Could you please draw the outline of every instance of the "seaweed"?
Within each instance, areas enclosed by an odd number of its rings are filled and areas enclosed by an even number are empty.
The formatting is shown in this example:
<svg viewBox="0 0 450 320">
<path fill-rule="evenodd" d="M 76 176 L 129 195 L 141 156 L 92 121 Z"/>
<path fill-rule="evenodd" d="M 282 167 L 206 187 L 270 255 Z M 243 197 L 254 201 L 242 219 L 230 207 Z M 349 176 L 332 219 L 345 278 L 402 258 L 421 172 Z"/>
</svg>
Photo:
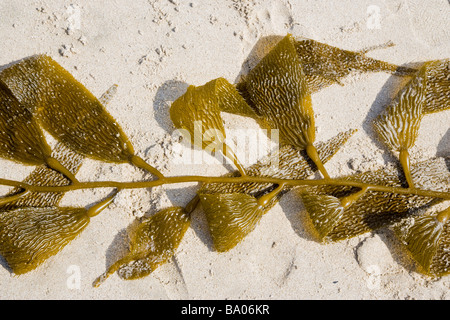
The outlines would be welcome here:
<svg viewBox="0 0 450 320">
<path fill-rule="evenodd" d="M 302 199 L 309 221 L 308 228 L 319 242 L 327 243 L 344 240 L 384 228 L 390 228 L 417 264 L 417 271 L 434 277 L 449 274 L 450 250 L 449 207 L 434 213 L 426 213 L 450 199 L 450 173 L 445 159 L 439 157 L 412 163 L 409 154 L 417 139 L 422 119 L 431 113 L 449 109 L 449 59 L 427 61 L 418 69 L 399 66 L 365 56 L 369 50 L 353 52 L 308 39 L 300 39 L 288 34 L 279 41 L 248 74 L 235 85 L 223 78 L 217 78 L 199 86 L 190 85 L 170 106 L 170 119 L 191 144 L 210 152 L 221 152 L 237 169 L 222 176 L 166 176 L 137 155 L 130 141 L 118 123 L 107 111 L 107 105 L 116 90 L 115 85 L 98 99 L 50 56 L 39 55 L 26 58 L 0 71 L 0 157 L 36 167 L 24 181 L 0 179 L 0 184 L 14 188 L 0 199 L 0 252 L 15 275 L 33 271 L 60 251 L 82 232 L 91 220 L 106 208 L 123 189 L 145 188 L 190 182 L 201 183 L 195 195 L 185 206 L 169 207 L 133 221 L 128 228 L 128 251 L 111 264 L 92 284 L 98 286 L 114 273 L 124 280 L 138 279 L 147 276 L 175 255 L 191 223 L 193 212 L 201 206 L 216 252 L 226 252 L 241 244 L 250 233 L 255 231 L 261 218 L 271 210 L 286 193 L 292 192 Z M 331 85 L 344 85 L 340 80 L 355 72 L 386 72 L 410 79 L 373 123 L 376 133 L 387 149 L 397 155 L 400 168 L 392 167 L 340 177 L 331 177 L 324 166 L 352 136 L 356 130 L 343 131 L 327 141 L 317 141 L 312 95 Z M 221 113 L 230 113 L 254 119 L 262 128 L 279 131 L 280 147 L 246 168 L 226 142 L 226 132 Z M 121 182 L 115 181 L 78 181 L 75 177 L 85 157 L 109 163 L 128 163 L 151 173 L 155 177 L 150 180 Z M 66 192 L 93 188 L 113 188 L 112 193 L 104 199 L 87 207 L 63 207 L 58 204 Z M 53 149 L 47 143 L 44 130 L 59 142 Z"/>
</svg>

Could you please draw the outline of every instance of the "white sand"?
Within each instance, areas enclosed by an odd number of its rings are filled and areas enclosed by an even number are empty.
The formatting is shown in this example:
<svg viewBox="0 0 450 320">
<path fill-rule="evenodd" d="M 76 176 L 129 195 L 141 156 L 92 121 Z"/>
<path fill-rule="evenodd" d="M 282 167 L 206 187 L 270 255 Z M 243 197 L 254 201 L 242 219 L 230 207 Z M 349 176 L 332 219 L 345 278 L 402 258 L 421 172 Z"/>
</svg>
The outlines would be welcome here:
<svg viewBox="0 0 450 320">
<path fill-rule="evenodd" d="M 177 165 L 172 155 L 171 123 L 168 116 L 169 103 L 181 95 L 189 84 L 199 85 L 221 76 L 235 83 L 250 52 L 263 36 L 291 34 L 310 38 L 346 49 L 356 50 L 391 41 L 397 46 L 373 52 L 369 55 L 398 65 L 450 57 L 449 4 L 447 0 L 322 0 L 222 0 L 168 0 L 54 1 L 36 0 L 30 1 L 2 0 L 0 4 L 1 66 L 40 52 L 51 55 L 98 97 L 115 82 L 119 90 L 107 109 L 122 126 L 140 155 L 169 175 L 192 174 L 220 175 L 230 169 L 217 164 L 203 165 Z M 224 254 L 214 253 L 201 209 L 195 212 L 193 221 L 174 259 L 146 278 L 134 281 L 124 281 L 114 274 L 99 288 L 91 288 L 92 281 L 114 261 L 114 254 L 121 250 L 124 230 L 134 218 L 171 205 L 185 205 L 195 191 L 195 185 L 177 185 L 166 189 L 123 191 L 109 208 L 93 220 L 84 232 L 60 253 L 36 270 L 19 277 L 12 275 L 6 267 L 0 267 L 0 299 L 338 299 L 450 299 L 450 277 L 432 280 L 416 273 L 410 260 L 397 251 L 399 245 L 385 229 L 335 244 L 323 245 L 312 240 L 302 224 L 303 208 L 301 201 L 294 193 L 287 194 L 278 205 L 265 215 L 256 230 L 234 249 Z M 317 140 L 325 140 L 344 130 L 355 128 L 360 130 L 326 166 L 333 176 L 382 167 L 392 159 L 387 152 L 374 142 L 370 122 L 395 93 L 390 89 L 401 80 L 387 74 L 377 73 L 346 79 L 345 86 L 334 85 L 313 96 L 318 129 Z M 449 125 L 450 111 L 424 117 L 417 144 L 412 153 L 413 160 L 448 154 L 450 145 Z M 86 160 L 78 176 L 80 180 L 132 180 L 148 178 L 128 165 L 112 165 Z M 60 204 L 85 206 L 107 194 L 109 190 L 69 192 Z M 32 169 L 1 160 L 0 177 L 22 180 Z M 229 128 L 257 127 L 251 120 L 227 116 Z M 79 273 L 79 287 L 74 280 Z"/>
</svg>

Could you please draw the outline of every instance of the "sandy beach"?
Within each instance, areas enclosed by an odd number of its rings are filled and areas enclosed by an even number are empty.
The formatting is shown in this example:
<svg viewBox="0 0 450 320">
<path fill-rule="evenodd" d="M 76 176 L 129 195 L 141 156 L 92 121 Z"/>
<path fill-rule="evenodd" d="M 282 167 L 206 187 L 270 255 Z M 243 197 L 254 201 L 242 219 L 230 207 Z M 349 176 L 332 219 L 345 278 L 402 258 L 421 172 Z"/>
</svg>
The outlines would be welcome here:
<svg viewBox="0 0 450 320">
<path fill-rule="evenodd" d="M 388 48 L 371 51 L 368 56 L 395 64 L 411 66 L 428 60 L 450 58 L 450 3 L 445 0 L 327 0 L 211 0 L 110 0 L 33 1 L 0 0 L 0 68 L 34 54 L 48 54 L 98 97 L 115 83 L 118 91 L 106 108 L 122 127 L 139 155 L 168 176 L 191 174 L 217 176 L 235 169 L 205 156 L 203 163 L 180 163 L 179 156 L 181 146 L 173 133 L 174 128 L 169 116 L 169 105 L 185 92 L 188 85 L 200 85 L 221 76 L 233 84 L 254 65 L 264 50 L 263 41 L 266 37 L 291 35 L 317 40 L 340 48 L 356 51 L 389 42 L 396 44 Z M 450 276 L 434 279 L 418 274 L 413 262 L 402 250 L 388 228 L 336 243 L 324 245 L 313 239 L 304 224 L 306 213 L 299 195 L 291 191 L 262 219 L 256 229 L 242 242 L 227 253 L 215 253 L 201 206 L 193 213 L 192 222 L 174 258 L 143 279 L 124 281 L 115 273 L 98 288 L 92 288 L 92 282 L 110 266 L 124 249 L 125 230 L 134 219 L 173 205 L 186 206 L 199 186 L 191 183 L 157 187 L 153 189 L 123 190 L 106 210 L 92 220 L 79 237 L 37 269 L 20 276 L 13 275 L 0 255 L 0 299 L 313 299 L 449 299 Z M 363 74 L 345 78 L 342 85 L 333 85 L 314 94 L 312 98 L 317 128 L 316 141 L 326 141 L 340 132 L 355 129 L 359 130 L 325 166 L 332 177 L 382 168 L 395 161 L 387 149 L 376 141 L 371 122 L 397 93 L 401 78 L 382 72 Z M 411 151 L 411 161 L 450 156 L 450 111 L 424 116 L 416 145 Z M 77 176 L 80 181 L 112 180 L 133 181 L 148 179 L 149 175 L 126 164 L 111 164 L 85 159 Z M 110 188 L 67 192 L 60 205 L 87 206 L 109 194 Z M 6 160 L 0 160 L 0 178 L 23 180 L 34 168 Z M 223 114 L 226 130 L 250 129 L 259 130 L 255 121 L 239 116 Z M 2 194 L 8 192 L 8 187 L 0 187 Z"/>
</svg>

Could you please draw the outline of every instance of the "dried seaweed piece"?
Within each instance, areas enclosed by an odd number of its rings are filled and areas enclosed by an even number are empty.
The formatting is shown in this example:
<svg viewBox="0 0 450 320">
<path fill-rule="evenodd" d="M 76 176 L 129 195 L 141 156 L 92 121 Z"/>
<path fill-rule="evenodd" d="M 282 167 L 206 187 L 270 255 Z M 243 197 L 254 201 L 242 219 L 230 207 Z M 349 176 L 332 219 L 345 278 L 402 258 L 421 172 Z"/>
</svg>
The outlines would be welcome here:
<svg viewBox="0 0 450 320">
<path fill-rule="evenodd" d="M 426 62 L 424 66 L 426 70 L 426 92 L 425 103 L 422 111 L 427 114 L 446 110 L 450 108 L 450 59 L 443 59 L 441 60 L 437 60 Z"/>
<path fill-rule="evenodd" d="M 128 232 L 130 240 L 130 247 L 127 255 L 110 266 L 107 271 L 94 281 L 94 286 L 98 286 L 112 274 L 116 272 L 122 279 L 129 280 L 145 277 L 155 270 L 159 265 L 164 263 L 173 256 L 190 224 L 190 217 L 182 207 L 170 207 L 159 212 L 150 217 L 142 219 L 131 226 Z"/>
<path fill-rule="evenodd" d="M 98 99 L 79 82 L 66 70 L 51 58 L 45 55 L 36 55 L 23 60 L 7 68 L 0 73 L 0 79 L 6 83 L 18 100 L 30 110 L 41 126 L 57 139 L 84 156 L 103 161 L 119 163 L 129 162 L 158 176 L 162 176 L 157 170 L 147 164 L 140 158 L 134 154 L 134 150 L 130 142 L 120 127 L 114 119 L 105 109 Z"/>
<path fill-rule="evenodd" d="M 409 149 L 415 144 L 422 119 L 424 115 L 423 109 L 425 104 L 426 90 L 426 66 L 425 64 L 410 82 L 403 88 L 392 102 L 381 115 L 375 119 L 373 125 L 381 140 L 388 146 L 391 151 L 399 152 L 399 157 L 409 188 L 414 186 L 410 171 Z"/>
<path fill-rule="evenodd" d="M 223 78 L 219 78 L 206 83 L 205 85 L 196 87 L 192 85 L 188 87 L 187 92 L 172 103 L 170 110 L 170 116 L 176 128 L 188 131 L 182 133 L 190 135 L 187 137 L 191 143 L 209 151 L 220 151 L 233 161 L 241 173 L 245 174 L 242 166 L 230 147 L 226 145 L 225 140 L 226 136 L 220 112 L 230 112 L 245 115 L 252 115 L 251 109 L 231 84 Z"/>
<path fill-rule="evenodd" d="M 421 272 L 434 276 L 442 276 L 450 272 L 450 256 L 447 250 L 450 238 L 450 232 L 447 221 L 450 215 L 450 208 L 449 208 L 435 215 L 414 217 L 410 217 L 399 223 L 393 227 L 396 235 L 405 246 L 407 250 L 420 267 Z"/>
<path fill-rule="evenodd" d="M 255 197 L 241 193 L 235 193 L 233 194 L 201 194 L 200 198 L 206 217 L 215 249 L 219 252 L 224 252 L 228 251 L 234 247 L 246 237 L 254 229 L 266 210 L 258 201 Z"/>
<path fill-rule="evenodd" d="M 333 229 L 320 239 L 323 242 L 332 242 L 346 239 L 393 224 L 412 214 L 412 210 L 433 204 L 443 200 L 410 194 L 397 194 L 368 190 L 357 198 L 352 204 L 345 209 L 341 217 L 334 225 Z M 424 190 L 438 190 L 446 192 L 450 191 L 450 173 L 443 158 L 437 158 L 412 165 L 411 173 L 417 187 Z M 352 175 L 341 179 L 375 185 L 383 185 L 393 187 L 401 187 L 401 182 L 395 169 L 381 170 Z M 300 196 L 306 191 L 310 194 L 332 196 L 340 200 L 357 192 L 358 188 L 352 187 L 324 185 L 324 186 L 307 187 L 302 189 Z M 309 219 L 313 230 L 324 221 Z M 324 214 L 321 219 L 327 219 Z"/>
<path fill-rule="evenodd" d="M 364 51 L 360 52 L 356 52 L 342 49 L 310 39 L 297 39 L 295 42 L 295 47 L 306 78 L 306 82 L 312 94 L 332 84 L 336 83 L 341 84 L 340 80 L 347 76 L 356 72 L 386 72 L 393 73 L 400 76 L 410 76 L 417 72 L 416 69 L 399 66 L 375 59 L 366 56 Z"/>
</svg>

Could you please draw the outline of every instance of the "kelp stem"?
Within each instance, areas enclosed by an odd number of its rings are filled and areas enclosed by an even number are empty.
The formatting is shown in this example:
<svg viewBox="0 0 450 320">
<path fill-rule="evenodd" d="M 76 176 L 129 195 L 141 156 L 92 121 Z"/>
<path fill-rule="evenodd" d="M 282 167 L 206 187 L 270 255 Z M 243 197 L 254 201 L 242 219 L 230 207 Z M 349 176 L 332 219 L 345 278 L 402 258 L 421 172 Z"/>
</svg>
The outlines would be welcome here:
<svg viewBox="0 0 450 320">
<path fill-rule="evenodd" d="M 316 148 L 311 144 L 306 147 L 306 151 L 308 155 L 311 159 L 316 165 L 318 169 L 325 179 L 329 179 L 330 177 L 325 168 L 319 156 Z"/>
<path fill-rule="evenodd" d="M 414 184 L 412 178 L 410 170 L 410 158 L 409 153 L 407 149 L 403 149 L 401 150 L 400 151 L 399 158 L 405 177 L 406 180 L 409 188 L 414 188 Z"/>
<path fill-rule="evenodd" d="M 231 148 L 225 143 L 223 143 L 223 145 L 224 155 L 232 161 L 240 172 L 241 176 L 246 176 L 246 174 L 244 168 L 235 154 Z"/>
<path fill-rule="evenodd" d="M 350 206 L 356 201 L 370 189 L 370 187 L 368 186 L 366 186 L 359 191 L 341 199 L 341 204 L 344 209 Z"/>
<path fill-rule="evenodd" d="M 130 163 L 137 167 L 147 171 L 154 175 L 160 179 L 164 178 L 164 175 L 158 170 L 146 162 L 141 157 L 134 155 L 130 158 Z"/>
<path fill-rule="evenodd" d="M 78 183 L 78 181 L 73 174 L 56 159 L 52 157 L 48 157 L 46 160 L 46 162 L 47 166 L 54 170 L 55 170 L 62 174 L 72 182 L 72 184 Z"/>
<path fill-rule="evenodd" d="M 104 188 L 134 189 L 155 187 L 167 184 L 188 183 L 256 183 L 283 184 L 293 186 L 317 186 L 326 185 L 356 187 L 361 189 L 368 188 L 373 191 L 397 194 L 404 194 L 435 198 L 446 200 L 450 200 L 450 192 L 443 192 L 413 188 L 393 187 L 380 185 L 376 185 L 355 181 L 336 179 L 319 179 L 315 180 L 289 179 L 284 179 L 268 177 L 256 177 L 252 176 L 236 177 L 218 177 L 196 176 L 177 176 L 173 177 L 165 177 L 160 179 L 148 181 L 125 182 L 109 181 L 81 182 L 73 185 L 61 186 L 35 186 L 22 182 L 6 179 L 0 179 L 0 185 L 11 186 L 26 189 L 33 192 L 65 192 L 83 189 Z"/>
<path fill-rule="evenodd" d="M 93 217 L 97 215 L 107 207 L 114 199 L 117 194 L 120 190 L 121 189 L 116 189 L 110 196 L 94 205 L 90 208 L 88 209 L 87 214 L 89 217 Z"/>
<path fill-rule="evenodd" d="M 26 189 L 25 189 L 20 192 L 12 195 L 11 195 L 0 198 L 0 206 L 17 200 L 23 197 L 29 193 L 30 193 L 30 191 Z"/>
<path fill-rule="evenodd" d="M 258 204 L 262 207 L 263 207 L 268 203 L 278 194 L 282 191 L 285 185 L 283 182 L 282 184 L 278 185 L 278 187 L 269 193 L 260 197 L 258 200 Z"/>
</svg>

